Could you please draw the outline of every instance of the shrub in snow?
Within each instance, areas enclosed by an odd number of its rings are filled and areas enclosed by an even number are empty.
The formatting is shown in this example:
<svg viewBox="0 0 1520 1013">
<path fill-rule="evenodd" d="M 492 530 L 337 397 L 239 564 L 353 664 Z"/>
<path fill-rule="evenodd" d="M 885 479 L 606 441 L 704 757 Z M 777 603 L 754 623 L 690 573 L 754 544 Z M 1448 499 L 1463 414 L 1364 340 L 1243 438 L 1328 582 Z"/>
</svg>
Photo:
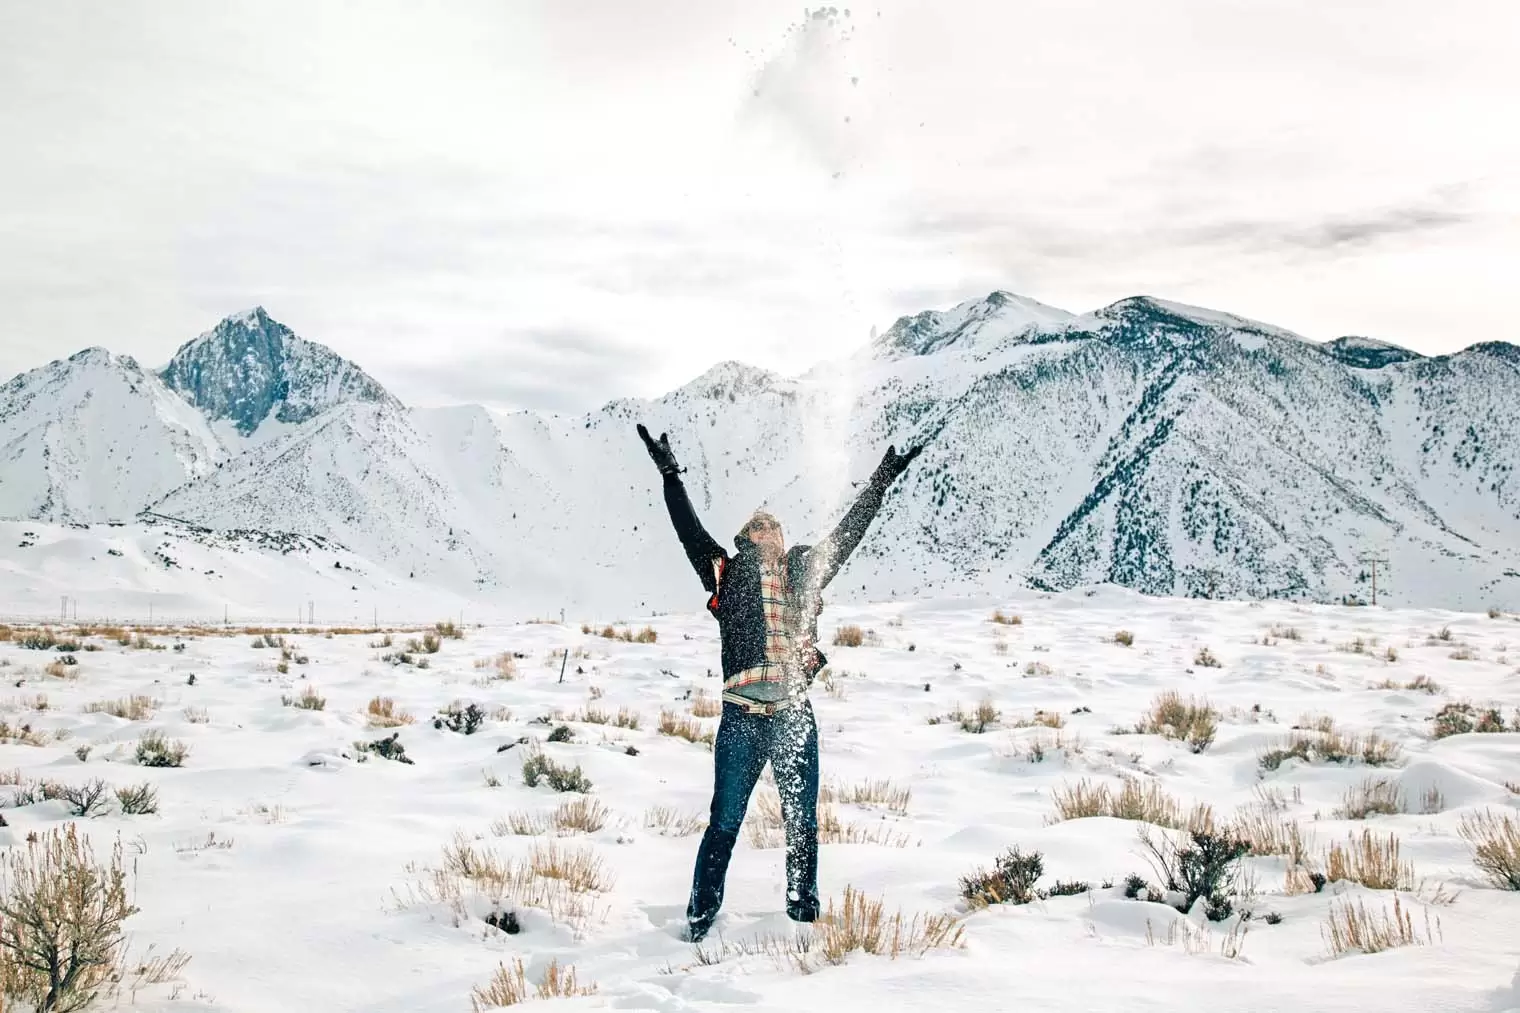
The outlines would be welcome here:
<svg viewBox="0 0 1520 1013">
<path fill-rule="evenodd" d="M 138 910 L 128 902 L 121 843 L 115 844 L 109 864 L 97 865 L 87 840 L 79 838 L 74 823 L 29 839 L 25 848 L 10 848 L 4 862 L 0 909 L 6 931 L 0 934 L 0 978 L 6 995 L 41 1011 L 78 1011 L 90 1005 L 111 982 L 117 973 L 123 938 L 122 923 Z"/>
<path fill-rule="evenodd" d="M 1199 649 L 1194 658 L 1194 663 L 1201 667 L 1222 667 L 1221 663 L 1208 647 L 1204 646 Z"/>
<path fill-rule="evenodd" d="M 58 642 L 50 629 L 45 629 L 30 631 L 14 639 L 18 646 L 24 649 L 41 650 L 52 650 Z"/>
<path fill-rule="evenodd" d="M 492 927 L 506 934 L 517 934 L 521 932 L 521 926 L 518 916 L 515 911 L 496 912 L 494 911 L 487 914 L 485 922 Z"/>
<path fill-rule="evenodd" d="M 68 803 L 71 815 L 81 818 L 93 818 L 105 815 L 108 811 L 108 795 L 110 788 L 105 780 L 97 778 L 82 785 L 57 785 L 53 793 L 55 797 Z"/>
<path fill-rule="evenodd" d="M 471 703 L 461 709 L 457 704 L 451 704 L 440 712 L 434 719 L 434 729 L 447 729 L 453 732 L 469 735 L 474 734 L 484 721 L 485 714 L 476 704 Z"/>
<path fill-rule="evenodd" d="M 158 813 L 158 800 L 155 787 L 146 781 L 138 785 L 120 788 L 114 791 L 124 815 L 146 815 Z"/>
<path fill-rule="evenodd" d="M 189 752 L 189 747 L 182 742 L 168 740 L 158 731 L 149 731 L 141 737 L 136 748 L 136 758 L 139 765 L 154 767 L 181 767 Z"/>
<path fill-rule="evenodd" d="M 525 786 L 536 787 L 542 781 L 547 783 L 553 790 L 560 792 L 589 792 L 592 786 L 590 781 L 584 774 L 579 765 L 569 768 L 557 763 L 541 752 L 533 752 L 524 758 L 522 765 L 522 776 Z"/>
<path fill-rule="evenodd" d="M 571 728 L 567 725 L 561 724 L 553 729 L 548 736 L 548 742 L 568 742 L 572 739 L 573 735 Z"/>
<path fill-rule="evenodd" d="M 367 754 L 372 753 L 386 759 L 393 760 L 409 765 L 415 762 L 406 755 L 404 746 L 399 742 L 399 731 L 385 738 L 369 742 L 355 742 L 354 745 L 361 758 Z"/>
<path fill-rule="evenodd" d="M 1154 859 L 1152 864 L 1165 890 L 1171 893 L 1178 911 L 1188 913 L 1200 898 L 1206 900 L 1206 916 L 1212 921 L 1222 921 L 1234 911 L 1229 895 L 1234 892 L 1238 870 L 1235 864 L 1250 852 L 1249 843 L 1224 833 L 1196 829 L 1185 835 L 1186 841 L 1180 842 L 1169 836 L 1156 837 L 1148 827 L 1142 827 L 1138 836 Z"/>
<path fill-rule="evenodd" d="M 1520 820 L 1505 814 L 1495 814 L 1485 808 L 1484 813 L 1465 816 L 1459 827 L 1459 834 L 1472 846 L 1474 864 L 1485 874 L 1493 885 L 1501 889 L 1520 891 Z"/>
<path fill-rule="evenodd" d="M 960 879 L 961 895 L 974 906 L 984 906 L 997 903 L 1026 904 L 1041 896 L 1033 886 L 1043 871 L 1043 856 L 1038 852 L 1028 855 L 1023 855 L 1018 847 L 1011 847 L 997 859 L 992 871 L 979 870 Z"/>
<path fill-rule="evenodd" d="M 1463 701 L 1445 704 L 1435 715 L 1432 736 L 1437 739 L 1453 735 L 1475 732 L 1482 733 L 1499 733 L 1507 730 L 1503 716 L 1497 708 L 1476 709 L 1471 703 Z M 1520 725 L 1519 717 L 1516 725 Z"/>
<path fill-rule="evenodd" d="M 1185 741 L 1193 753 L 1201 753 L 1212 743 L 1217 729 L 1218 713 L 1205 701 L 1183 700 L 1177 692 L 1169 691 L 1159 695 L 1152 704 L 1152 709 L 1135 729 L 1141 733 L 1162 735 L 1167 738 Z"/>
</svg>

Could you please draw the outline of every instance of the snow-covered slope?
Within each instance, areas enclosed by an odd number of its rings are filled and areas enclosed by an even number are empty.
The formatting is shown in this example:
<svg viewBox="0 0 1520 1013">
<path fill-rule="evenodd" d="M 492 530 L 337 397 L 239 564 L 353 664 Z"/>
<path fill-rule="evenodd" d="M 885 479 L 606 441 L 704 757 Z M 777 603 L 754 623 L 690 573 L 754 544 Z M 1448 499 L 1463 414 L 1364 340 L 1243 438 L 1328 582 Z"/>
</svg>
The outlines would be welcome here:
<svg viewBox="0 0 1520 1013">
<path fill-rule="evenodd" d="M 819 620 L 825 638 L 844 623 L 874 631 L 863 646 L 830 648 L 831 667 L 810 693 L 821 736 L 818 891 L 837 916 L 852 891 L 914 937 L 929 919 L 955 919 L 959 945 L 869 953 L 785 916 L 784 838 L 773 777 L 759 783 L 727 871 L 721 914 L 699 950 L 682 938 L 692 871 L 711 802 L 713 755 L 706 745 L 662 732 L 667 712 L 700 738 L 716 732 L 718 628 L 700 608 L 649 620 L 655 643 L 624 643 L 594 635 L 610 615 L 568 613 L 566 623 L 474 625 L 406 664 L 398 656 L 414 633 L 284 631 L 280 648 L 263 648 L 264 632 L 146 629 L 126 648 L 104 630 L 53 628 L 87 647 L 58 679 L 59 652 L 23 648 L 24 629 L 0 643 L 6 745 L 0 848 L 72 828 L 103 863 L 117 840 L 128 849 L 134 911 L 123 924 L 136 968 L 146 951 L 190 960 L 94 1009 L 142 1013 L 511 1013 L 470 997 L 502 967 L 523 966 L 527 1013 L 838 1013 L 914 1011 L 1080 1013 L 1502 1013 L 1515 1007 L 1520 895 L 1485 876 L 1463 826 L 1514 818 L 1520 797 L 1520 733 L 1470 731 L 1437 738 L 1436 715 L 1467 702 L 1511 726 L 1520 700 L 1516 618 L 1434 611 L 1166 599 L 1107 589 L 827 607 Z M 1164 892 L 1160 864 L 1186 836 L 1168 826 L 1198 805 L 1250 836 L 1253 851 L 1213 880 L 1230 907 Z M 970 904 L 961 879 L 985 874 L 1011 847 L 1040 860 L 1032 903 Z M 1137 730 L 1169 691 L 1213 708 L 1209 734 L 1192 742 Z M 110 790 L 88 819 L 38 784 L 154 788 L 157 812 L 129 815 Z M 1350 911 L 1379 927 L 1403 912 L 1405 944 L 1372 954 L 1330 945 Z M 581 999 L 530 1000 L 551 962 L 597 994 Z M 146 766 L 133 755 L 148 732 L 187 747 L 180 769 Z M 534 756 L 584 775 L 572 793 L 525 781 Z M 1336 761 L 1301 717 L 1368 746 Z M 474 705 L 484 716 L 474 734 L 458 734 L 433 716 Z M 405 764 L 357 748 L 389 738 L 404 750 Z M 1355 859 L 1367 844 L 1395 850 L 1398 862 Z M 988 622 L 994 608 L 1022 617 L 1015 627 Z M 1332 874 L 1322 891 L 1303 886 L 1312 872 Z M 956 719 L 984 705 L 987 723 Z M 418 607 L 414 620 L 456 618 Z M 1330 847 L 1354 858 L 1329 864 Z M 1196 663 L 1206 647 L 1219 667 Z"/>
<path fill-rule="evenodd" d="M 127 356 L 113 356 L 103 348 L 91 348 L 16 377 L 0 388 L 0 517 L 81 523 L 131 518 L 141 507 L 173 488 L 212 471 L 226 455 L 204 419 L 156 377 Z"/>
<path fill-rule="evenodd" d="M 241 437 L 253 436 L 267 421 L 290 424 L 303 422 L 341 403 L 362 402 L 399 407 L 399 403 L 362 369 L 321 345 L 305 340 L 268 315 L 262 306 L 223 319 L 216 327 L 182 346 L 161 374 L 165 382 L 214 422 L 225 422 Z"/>
<path fill-rule="evenodd" d="M 1017 584 L 1056 589 L 1108 581 L 1155 594 L 1331 599 L 1371 595 L 1369 559 L 1378 559 L 1380 601 L 1468 608 L 1520 605 L 1520 373 L 1520 349 L 1495 341 L 1431 359 L 1360 339 L 1320 345 L 1267 323 L 1141 296 L 1079 316 L 999 291 L 946 310 L 903 319 L 859 353 L 791 378 L 727 361 L 655 401 L 619 399 L 583 417 L 494 412 L 474 406 L 410 412 L 332 353 L 285 355 L 279 368 L 247 365 L 272 347 L 254 335 L 276 335 L 287 353 L 299 341 L 261 314 L 231 319 L 177 362 L 202 364 L 194 395 L 211 416 L 257 438 L 228 437 L 238 456 L 161 497 L 127 503 L 214 528 L 246 528 L 320 535 L 381 567 L 507 608 L 550 599 L 570 607 L 617 610 L 684 609 L 702 595 L 669 527 L 657 476 L 633 430 L 637 421 L 670 435 L 699 515 L 723 545 L 757 505 L 778 513 L 791 543 L 818 540 L 837 522 L 889 443 L 926 442 L 926 450 L 898 485 L 829 595 L 837 599 L 994 592 Z M 325 363 L 320 369 L 290 369 L 294 360 Z"/>
</svg>

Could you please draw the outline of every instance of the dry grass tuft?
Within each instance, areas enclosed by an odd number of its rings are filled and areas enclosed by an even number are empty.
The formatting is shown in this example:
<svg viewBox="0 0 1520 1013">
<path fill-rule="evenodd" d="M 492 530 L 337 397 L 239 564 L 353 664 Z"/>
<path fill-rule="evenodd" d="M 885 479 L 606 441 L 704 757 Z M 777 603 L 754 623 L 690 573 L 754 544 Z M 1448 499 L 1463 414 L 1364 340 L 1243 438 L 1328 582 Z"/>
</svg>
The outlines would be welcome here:
<svg viewBox="0 0 1520 1013">
<path fill-rule="evenodd" d="M 1228 828 L 1229 835 L 1248 844 L 1253 856 L 1286 856 L 1291 866 L 1303 866 L 1308 863 L 1313 842 L 1312 837 L 1306 839 L 1298 821 L 1280 819 L 1274 810 L 1265 806 L 1243 808 Z"/>
<path fill-rule="evenodd" d="M 1023 621 L 1021 616 L 1017 614 L 1006 614 L 1000 610 L 995 610 L 990 618 L 990 622 L 1001 625 L 1022 625 Z"/>
<path fill-rule="evenodd" d="M 691 712 L 694 717 L 703 718 L 719 717 L 722 712 L 722 703 L 720 699 L 709 696 L 706 692 L 699 690 L 693 697 L 691 703 Z"/>
<path fill-rule="evenodd" d="M 887 847 L 906 848 L 911 838 L 895 831 L 890 823 L 880 819 L 869 824 L 843 823 L 825 793 L 821 791 L 816 810 L 819 843 L 873 844 Z M 785 824 L 779 793 L 767 784 L 755 792 L 745 820 L 745 827 L 750 844 L 757 849 L 773 849 L 785 846 Z"/>
<path fill-rule="evenodd" d="M 852 647 L 860 647 L 864 641 L 864 633 L 861 627 L 857 625 L 845 625 L 836 629 L 832 642 L 834 646 Z"/>
<path fill-rule="evenodd" d="M 292 697 L 287 694 L 282 696 L 282 704 L 286 706 L 315 711 L 321 711 L 325 709 L 326 699 L 318 694 L 311 685 L 304 687 L 302 693 L 296 697 Z"/>
<path fill-rule="evenodd" d="M 1116 794 L 1107 784 L 1094 785 L 1085 779 L 1074 785 L 1064 784 L 1051 792 L 1058 813 L 1046 823 L 1060 822 L 1065 820 L 1103 816 L 1149 823 L 1173 829 L 1212 831 L 1215 826 L 1215 817 L 1211 806 L 1200 802 L 1185 810 L 1176 799 L 1165 792 L 1158 782 L 1143 783 L 1131 776 L 1121 775 L 1122 786 Z"/>
<path fill-rule="evenodd" d="M 377 696 L 369 701 L 366 710 L 367 723 L 371 727 L 383 728 L 396 727 L 413 723 L 415 719 L 413 715 L 403 710 L 397 711 L 393 698 Z"/>
<path fill-rule="evenodd" d="M 476 659 L 473 666 L 478 670 L 491 670 L 484 678 L 484 681 L 510 681 L 517 678 L 517 670 L 516 659 L 512 653 L 505 651 L 491 657 Z"/>
<path fill-rule="evenodd" d="M 1157 696 L 1150 711 L 1136 727 L 1136 731 L 1147 734 L 1158 734 L 1170 739 L 1185 741 L 1193 753 L 1201 753 L 1211 744 L 1217 731 L 1218 713 L 1205 700 L 1200 702 L 1190 698 L 1185 703 L 1178 692 L 1168 691 Z"/>
<path fill-rule="evenodd" d="M 1134 636 L 1132 632 L 1127 630 L 1119 630 L 1113 634 L 1112 641 L 1122 646 L 1129 647 L 1133 645 L 1134 641 Z"/>
<path fill-rule="evenodd" d="M 489 829 L 492 834 L 499 837 L 512 836 L 543 836 L 548 834 L 550 827 L 549 817 L 545 814 L 523 810 L 517 810 L 510 813 L 505 817 L 492 822 Z"/>
<path fill-rule="evenodd" d="M 612 714 L 592 704 L 588 704 L 579 714 L 572 715 L 569 720 L 584 723 L 600 725 L 606 725 L 612 722 Z"/>
<path fill-rule="evenodd" d="M 1065 725 L 1064 717 L 1058 712 L 1052 711 L 1036 710 L 1031 718 L 1019 718 L 1012 723 L 1011 727 L 1016 728 L 1043 727 L 1053 729 L 1062 729 Z"/>
<path fill-rule="evenodd" d="M 1486 809 L 1480 814 L 1471 814 L 1463 818 L 1459 826 L 1459 833 L 1472 849 L 1474 863 L 1497 888 L 1520 892 L 1520 820 L 1507 814 L 1496 814 Z"/>
<path fill-rule="evenodd" d="M 906 814 L 911 797 L 911 790 L 906 787 L 899 787 L 889 780 L 868 780 L 851 785 L 831 787 L 829 793 L 833 799 L 845 804 L 880 807 L 899 814 Z"/>
<path fill-rule="evenodd" d="M 1363 830 L 1360 836 L 1352 834 L 1347 845 L 1332 844 L 1326 857 L 1325 872 L 1328 881 L 1349 881 L 1358 883 L 1370 889 L 1389 890 L 1412 890 L 1414 886 L 1414 870 L 1412 864 L 1401 860 L 1398 838 L 1390 833 L 1386 839 L 1374 836 L 1370 830 Z"/>
<path fill-rule="evenodd" d="M 702 832 L 706 827 L 709 820 L 701 813 L 683 813 L 673 807 L 667 806 L 653 806 L 644 813 L 643 826 L 663 836 L 683 837 Z"/>
<path fill-rule="evenodd" d="M 551 840 L 548 848 L 538 847 L 525 858 L 505 860 L 487 848 L 479 847 L 458 833 L 451 844 L 445 847 L 440 867 L 411 870 L 422 874 L 421 882 L 412 887 L 409 895 L 396 897 L 404 907 L 415 903 L 448 905 L 460 920 L 471 917 L 468 897 L 476 896 L 496 907 L 511 904 L 538 908 L 549 913 L 552 918 L 569 923 L 581 923 L 594 913 L 594 903 L 589 892 L 577 888 L 611 884 L 592 854 L 560 850 Z"/>
<path fill-rule="evenodd" d="M 594 833 L 606 826 L 610 813 L 606 806 L 597 799 L 587 796 L 583 796 L 561 804 L 549 817 L 550 822 L 555 829 L 562 833 L 580 832 Z"/>
<path fill-rule="evenodd" d="M 694 743 L 706 745 L 710 748 L 713 744 L 715 736 L 714 732 L 705 728 L 697 721 L 691 718 L 679 715 L 667 709 L 662 709 L 658 729 L 661 734 L 681 738 Z"/>
<path fill-rule="evenodd" d="M 1207 646 L 1202 646 L 1196 653 L 1194 659 L 1194 664 L 1203 667 L 1217 668 L 1222 667 L 1222 663 L 1218 659 Z"/>
<path fill-rule="evenodd" d="M 636 634 L 627 628 L 619 630 L 612 625 L 606 625 L 596 634 L 605 639 L 631 643 L 650 644 L 657 642 L 657 632 L 650 626 L 646 626 Z M 582 632 L 587 633 L 593 632 L 590 626 L 583 625 Z"/>
<path fill-rule="evenodd" d="M 1404 811 L 1404 798 L 1396 782 L 1387 778 L 1368 778 L 1360 784 L 1350 787 L 1345 792 L 1343 806 L 1336 811 L 1337 818 L 1352 819 L 1364 819 L 1371 815 L 1398 815 Z"/>
<path fill-rule="evenodd" d="M 85 705 L 84 709 L 86 713 L 107 713 L 116 718 L 134 721 L 150 720 L 161 703 L 152 697 L 141 695 L 134 695 L 129 697 L 113 700 L 94 701 Z"/>
<path fill-rule="evenodd" d="M 555 840 L 551 839 L 533 847 L 528 856 L 528 864 L 533 875 L 562 882 L 574 893 L 607 892 L 613 886 L 613 877 L 603 867 L 601 859 L 590 848 L 576 849 L 563 848 Z"/>
<path fill-rule="evenodd" d="M 901 956 L 921 956 L 932 948 L 958 948 L 964 945 L 963 928 L 957 919 L 947 914 L 918 914 L 907 920 L 900 910 L 887 918 L 882 900 L 869 900 L 848 884 L 838 904 L 831 898 L 814 931 L 819 955 L 829 965 L 843 964 L 850 954 L 857 951 L 896 959 Z"/>
<path fill-rule="evenodd" d="M 1283 745 L 1264 752 L 1258 759 L 1263 770 L 1277 770 L 1286 760 L 1295 758 L 1307 763 L 1317 761 L 1348 763 L 1358 760 L 1368 766 L 1387 766 L 1397 762 L 1402 751 L 1399 745 L 1374 733 L 1361 737 L 1343 732 L 1335 726 L 1333 719 L 1327 716 L 1313 717 L 1305 715 L 1296 726 L 1299 732 Z"/>
<path fill-rule="evenodd" d="M 1428 909 L 1426 913 L 1426 931 L 1423 938 L 1414 929 L 1410 915 L 1402 907 L 1399 897 L 1394 895 L 1392 916 L 1385 910 L 1375 915 L 1369 913 L 1360 901 L 1354 903 L 1347 901 L 1338 906 L 1333 904 L 1321 931 L 1333 958 L 1350 953 L 1370 954 L 1408 945 L 1428 945 L 1433 938 Z M 1439 932 L 1439 920 L 1435 929 Z"/>
<path fill-rule="evenodd" d="M 43 670 L 46 675 L 57 679 L 70 680 L 78 678 L 78 664 L 70 664 L 63 659 L 57 659 L 44 666 Z"/>
<path fill-rule="evenodd" d="M 596 984 L 582 985 L 577 982 L 573 966 L 560 967 L 556 959 L 550 961 L 540 982 L 530 988 L 521 957 L 515 958 L 512 968 L 500 964 L 490 980 L 484 985 L 475 986 L 471 992 L 472 1013 L 478 1013 L 521 1003 L 533 998 L 545 999 L 594 995 L 597 990 Z"/>
</svg>

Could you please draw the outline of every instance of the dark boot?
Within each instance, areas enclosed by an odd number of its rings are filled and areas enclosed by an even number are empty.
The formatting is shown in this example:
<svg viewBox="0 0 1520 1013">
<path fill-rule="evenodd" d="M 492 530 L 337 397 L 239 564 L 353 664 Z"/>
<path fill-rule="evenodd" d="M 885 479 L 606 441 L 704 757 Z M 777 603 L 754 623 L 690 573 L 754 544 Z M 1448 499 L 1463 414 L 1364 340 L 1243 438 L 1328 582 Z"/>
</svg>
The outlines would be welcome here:
<svg viewBox="0 0 1520 1013">
<path fill-rule="evenodd" d="M 716 918 L 722 903 L 727 869 L 738 834 L 722 831 L 710 825 L 704 835 L 699 849 L 693 876 L 693 884 L 688 907 L 688 941 L 699 942 L 708 932 Z"/>
<path fill-rule="evenodd" d="M 792 920 L 800 922 L 814 922 L 820 914 L 820 904 L 817 892 L 817 871 L 818 851 L 816 826 L 799 829 L 796 841 L 789 844 L 787 852 L 787 875 L 788 887 L 786 913 Z"/>
</svg>

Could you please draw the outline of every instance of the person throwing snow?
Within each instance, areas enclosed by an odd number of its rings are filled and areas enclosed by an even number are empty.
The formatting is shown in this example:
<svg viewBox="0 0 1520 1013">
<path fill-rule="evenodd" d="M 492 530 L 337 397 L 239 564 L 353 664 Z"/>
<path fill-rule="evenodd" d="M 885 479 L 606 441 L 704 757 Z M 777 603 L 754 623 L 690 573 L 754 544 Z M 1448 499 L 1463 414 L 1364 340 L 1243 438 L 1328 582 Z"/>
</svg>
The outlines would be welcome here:
<svg viewBox="0 0 1520 1013">
<path fill-rule="evenodd" d="M 733 539 L 737 552 L 732 556 L 702 528 L 687 494 L 666 433 L 654 441 L 643 424 L 636 429 L 663 478 L 664 497 L 677 537 L 709 596 L 706 606 L 719 623 L 723 682 L 722 713 L 714 747 L 714 784 L 709 823 L 698 849 L 687 913 L 689 941 L 700 941 L 711 928 L 721 906 L 727 869 L 752 793 L 766 763 L 770 763 L 780 799 L 785 832 L 786 914 L 796 922 L 814 922 L 821 911 L 817 891 L 817 798 L 820 784 L 817 728 L 807 691 L 826 659 L 816 646 L 821 594 L 860 541 L 881 506 L 886 491 L 923 449 L 920 444 L 899 455 L 891 445 L 859 496 L 833 531 L 817 545 L 786 548 L 780 522 L 766 511 L 756 510 Z"/>
</svg>

